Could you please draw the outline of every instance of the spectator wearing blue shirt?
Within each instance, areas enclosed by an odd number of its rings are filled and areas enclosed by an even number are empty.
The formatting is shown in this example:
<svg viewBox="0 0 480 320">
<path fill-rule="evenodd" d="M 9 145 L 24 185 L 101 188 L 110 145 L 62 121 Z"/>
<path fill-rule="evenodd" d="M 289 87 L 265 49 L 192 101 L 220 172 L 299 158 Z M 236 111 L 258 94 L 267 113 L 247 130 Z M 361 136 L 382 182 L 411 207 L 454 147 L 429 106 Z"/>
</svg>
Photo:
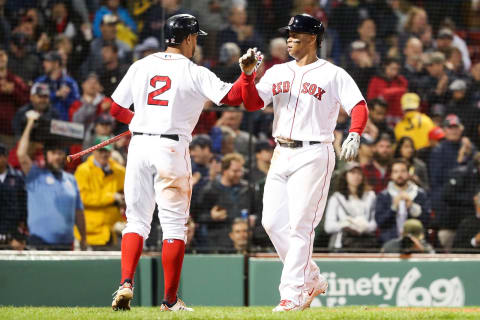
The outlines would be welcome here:
<svg viewBox="0 0 480 320">
<path fill-rule="evenodd" d="M 26 197 L 24 180 L 21 172 L 12 168 L 8 165 L 7 158 L 8 153 L 6 147 L 0 143 L 0 232 L 0 248 L 4 245 L 17 250 L 23 249 L 25 245 L 26 223 Z"/>
<path fill-rule="evenodd" d="M 80 99 L 80 94 L 77 82 L 72 78 L 64 73 L 62 65 L 62 59 L 58 52 L 52 51 L 44 55 L 43 68 L 44 66 L 45 75 L 41 76 L 34 81 L 37 83 L 45 83 L 49 86 L 50 92 L 50 100 L 53 107 L 55 109 L 60 113 L 60 120 L 69 121 L 69 108 L 74 101 Z"/>
<path fill-rule="evenodd" d="M 100 9 L 96 12 L 93 23 L 93 32 L 95 37 L 101 37 L 101 32 L 100 27 L 102 20 L 103 16 L 107 14 L 111 14 L 116 16 L 127 26 L 132 30 L 130 31 L 137 32 L 137 27 L 135 22 L 126 9 L 120 6 L 120 0 L 106 0 L 104 6 L 100 7 Z"/>
<path fill-rule="evenodd" d="M 26 177 L 27 200 L 28 214 L 27 222 L 30 233 L 29 244 L 34 247 L 46 247 L 60 249 L 72 248 L 74 240 L 73 229 L 76 224 L 81 236 L 81 248 L 86 249 L 86 234 L 83 208 L 78 187 L 74 176 L 64 171 L 63 168 L 66 155 L 61 146 L 49 143 L 45 144 L 45 168 L 41 168 L 33 164 L 27 152 L 29 145 L 31 131 L 40 114 L 32 110 L 27 113 L 27 124 L 18 145 L 17 156 L 22 170 Z"/>
</svg>

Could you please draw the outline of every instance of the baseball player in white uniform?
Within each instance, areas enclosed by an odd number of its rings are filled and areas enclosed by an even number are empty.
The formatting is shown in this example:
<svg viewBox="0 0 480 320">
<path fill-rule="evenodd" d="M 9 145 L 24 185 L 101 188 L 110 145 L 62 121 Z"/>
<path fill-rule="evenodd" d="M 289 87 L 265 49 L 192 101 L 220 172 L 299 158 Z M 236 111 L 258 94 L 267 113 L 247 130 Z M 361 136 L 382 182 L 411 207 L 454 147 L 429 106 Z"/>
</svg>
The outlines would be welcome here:
<svg viewBox="0 0 480 320">
<path fill-rule="evenodd" d="M 256 86 L 253 81 L 254 74 L 247 77 L 248 85 L 241 88 L 245 107 L 249 110 L 257 110 L 273 103 L 274 112 L 273 135 L 277 143 L 273 156 L 264 191 L 262 223 L 284 265 L 279 286 L 281 301 L 272 311 L 302 310 L 309 307 L 314 297 L 326 291 L 328 284 L 312 259 L 315 228 L 321 220 L 325 206 L 332 172 L 335 166 L 335 153 L 332 145 L 339 108 L 342 107 L 353 118 L 349 135 L 342 145 L 341 156 L 350 161 L 356 157 L 360 140 L 360 135 L 365 127 L 368 116 L 365 100 L 357 86 L 347 72 L 327 61 L 318 58 L 316 52 L 321 43 L 324 30 L 321 22 L 310 15 L 302 14 L 291 18 L 289 25 L 285 28 L 289 33 L 287 44 L 289 54 L 296 60 L 274 66 L 268 70 Z M 249 49 L 239 62 L 261 56 L 255 49 Z"/>
<path fill-rule="evenodd" d="M 143 248 L 143 243 L 149 234 L 152 217 L 156 202 L 158 205 L 159 217 L 163 232 L 162 263 L 164 272 L 165 290 L 161 311 L 192 311 L 177 296 L 177 292 L 184 255 L 192 185 L 189 143 L 192 139 L 191 134 L 198 120 L 205 102 L 210 100 L 217 104 L 239 105 L 242 101 L 240 81 L 233 84 L 224 83 L 206 68 L 198 66 L 189 60 L 194 54 L 198 35 L 207 35 L 200 28 L 197 20 L 193 15 L 181 14 L 168 18 L 165 28 L 166 51 L 153 54 L 133 63 L 111 97 L 114 102 L 110 113 L 118 120 L 128 124 L 133 136 L 129 148 L 124 190 L 126 206 L 127 225 L 123 231 L 121 268 L 122 272 L 121 284 L 115 295 L 112 305 L 113 310 L 129 310 L 133 292 L 134 273 Z M 128 109 L 133 103 L 135 113 Z"/>
</svg>

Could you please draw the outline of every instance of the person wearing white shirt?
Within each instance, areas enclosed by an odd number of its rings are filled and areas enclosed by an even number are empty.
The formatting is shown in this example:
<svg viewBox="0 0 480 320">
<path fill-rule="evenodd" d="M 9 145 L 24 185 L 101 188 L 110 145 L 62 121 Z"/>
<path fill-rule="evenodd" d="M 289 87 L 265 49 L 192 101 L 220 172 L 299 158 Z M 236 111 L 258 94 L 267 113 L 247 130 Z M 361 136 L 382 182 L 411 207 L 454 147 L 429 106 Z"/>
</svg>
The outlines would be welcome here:
<svg viewBox="0 0 480 320">
<path fill-rule="evenodd" d="M 360 164 L 355 162 L 347 163 L 345 170 L 341 172 L 337 178 L 335 191 L 330 198 L 327 206 L 324 229 L 329 234 L 331 234 L 329 247 L 336 249 L 344 248 L 367 249 L 377 247 L 376 239 L 374 234 L 376 229 L 376 223 L 374 217 L 375 193 L 366 188 L 365 178 L 362 170 Z"/>
</svg>

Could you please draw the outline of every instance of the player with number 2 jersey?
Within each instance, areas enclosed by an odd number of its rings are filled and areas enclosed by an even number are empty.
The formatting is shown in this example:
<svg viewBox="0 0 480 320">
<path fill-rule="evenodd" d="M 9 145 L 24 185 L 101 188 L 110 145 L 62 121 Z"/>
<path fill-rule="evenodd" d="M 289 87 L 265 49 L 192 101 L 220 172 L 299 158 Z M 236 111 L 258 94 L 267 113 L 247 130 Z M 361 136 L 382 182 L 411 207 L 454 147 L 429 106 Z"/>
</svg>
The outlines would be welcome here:
<svg viewBox="0 0 480 320">
<path fill-rule="evenodd" d="M 110 113 L 121 122 L 128 123 L 133 136 L 129 146 L 124 190 L 125 194 L 127 224 L 122 236 L 121 278 L 120 287 L 115 294 L 112 306 L 113 310 L 129 310 L 133 294 L 134 273 L 142 251 L 144 241 L 149 235 L 153 212 L 157 203 L 160 223 L 163 231 L 162 262 L 164 274 L 164 299 L 161 307 L 161 311 L 191 311 L 177 295 L 185 248 L 192 184 L 189 144 L 192 132 L 198 120 L 205 102 L 210 100 L 217 104 L 239 105 L 242 101 L 241 86 L 243 74 L 235 84 L 224 83 L 209 70 L 190 61 L 195 50 L 198 36 L 207 34 L 200 30 L 197 19 L 193 15 L 179 14 L 168 19 L 165 26 L 166 51 L 152 54 L 132 64 L 125 76 L 121 81 L 112 96 L 114 102 Z M 128 109 L 133 104 L 135 113 Z"/>
</svg>

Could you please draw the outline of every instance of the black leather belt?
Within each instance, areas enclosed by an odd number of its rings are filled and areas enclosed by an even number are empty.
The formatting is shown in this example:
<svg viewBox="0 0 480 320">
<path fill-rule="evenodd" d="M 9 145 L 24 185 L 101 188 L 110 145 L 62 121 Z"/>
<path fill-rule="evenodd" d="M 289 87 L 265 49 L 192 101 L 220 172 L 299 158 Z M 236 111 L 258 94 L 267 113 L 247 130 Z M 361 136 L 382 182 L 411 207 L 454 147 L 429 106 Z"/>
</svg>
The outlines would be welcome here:
<svg viewBox="0 0 480 320">
<path fill-rule="evenodd" d="M 277 142 L 280 146 L 290 148 L 299 148 L 304 146 L 305 145 L 310 145 L 319 144 L 322 142 L 318 141 L 303 141 L 295 140 L 291 140 L 287 142 L 283 142 L 277 141 Z"/>
<path fill-rule="evenodd" d="M 175 134 L 154 134 L 146 133 L 134 132 L 131 134 L 136 135 L 140 135 L 155 136 L 159 136 L 163 138 L 171 139 L 172 140 L 179 141 L 179 136 Z"/>
</svg>

